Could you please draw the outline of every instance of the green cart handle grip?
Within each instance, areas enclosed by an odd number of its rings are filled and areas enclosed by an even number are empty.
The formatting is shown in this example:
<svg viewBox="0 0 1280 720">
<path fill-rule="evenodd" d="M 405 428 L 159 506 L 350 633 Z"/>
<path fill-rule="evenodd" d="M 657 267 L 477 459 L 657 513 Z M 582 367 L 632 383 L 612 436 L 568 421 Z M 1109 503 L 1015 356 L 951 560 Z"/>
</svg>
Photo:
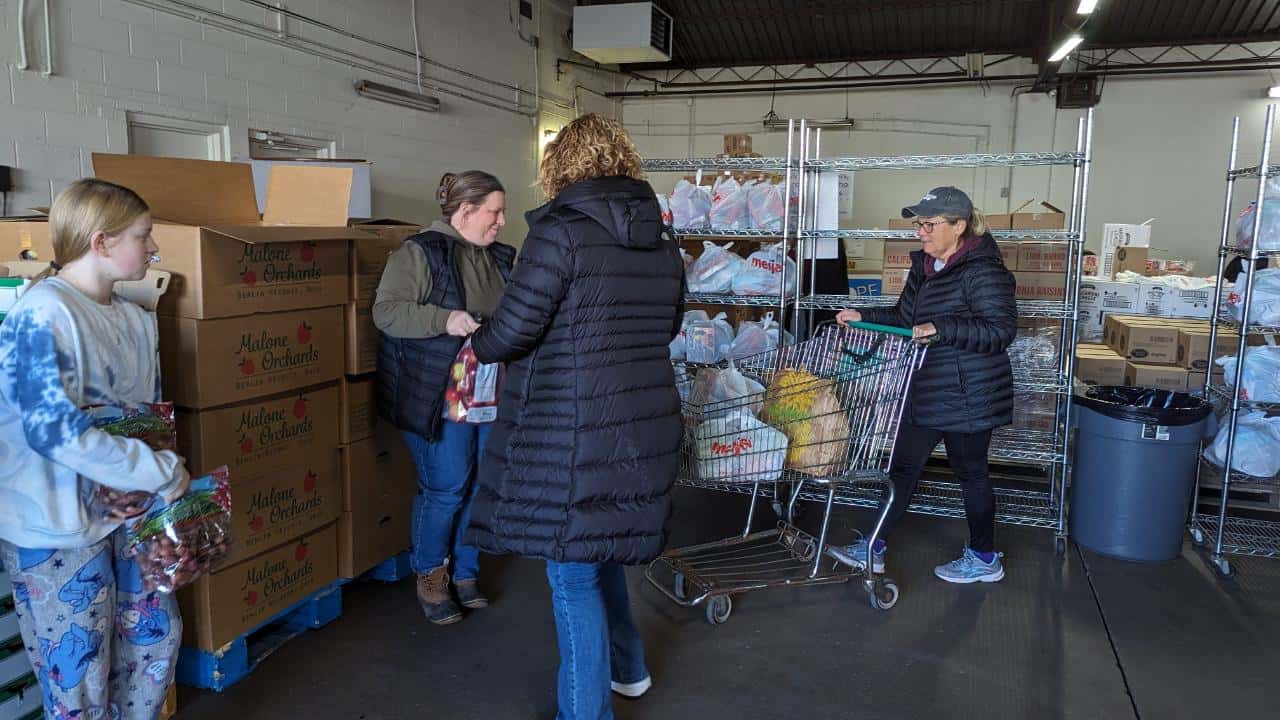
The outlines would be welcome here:
<svg viewBox="0 0 1280 720">
<path fill-rule="evenodd" d="M 914 338 L 913 330 L 899 327 L 859 321 L 851 321 L 846 323 L 847 327 L 883 332 L 909 338 Z"/>
</svg>

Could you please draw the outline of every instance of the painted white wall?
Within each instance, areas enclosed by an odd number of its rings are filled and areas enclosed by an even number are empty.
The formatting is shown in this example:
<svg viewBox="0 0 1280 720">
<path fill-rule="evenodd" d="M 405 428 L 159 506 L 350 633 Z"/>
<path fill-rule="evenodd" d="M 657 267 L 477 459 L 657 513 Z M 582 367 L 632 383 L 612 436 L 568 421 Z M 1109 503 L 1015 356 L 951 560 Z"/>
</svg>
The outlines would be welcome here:
<svg viewBox="0 0 1280 720">
<path fill-rule="evenodd" d="M 128 153 L 127 111 L 229 126 L 231 157 L 248 156 L 247 129 L 255 128 L 336 140 L 338 157 L 373 160 L 373 214 L 426 222 L 439 216 L 432 197 L 441 173 L 477 167 L 496 174 L 508 188 L 510 215 L 506 240 L 518 241 L 526 227 L 518 215 L 541 202 L 533 188 L 540 125 L 531 119 L 442 94 L 442 112 L 431 114 L 359 98 L 352 88 L 357 78 L 410 87 L 365 71 L 116 0 L 52 0 L 55 76 L 41 78 L 44 46 L 39 0 L 29 1 L 26 24 L 31 71 L 17 70 L 17 1 L 0 0 L 0 164 L 16 166 L 17 192 L 10 197 L 10 211 L 49 204 L 53 196 L 75 178 L 92 174 L 91 152 Z M 614 113 L 611 104 L 573 88 L 579 83 L 598 90 L 611 89 L 612 78 L 594 73 L 572 74 L 556 81 L 554 59 L 570 52 L 565 38 L 571 5 L 567 0 L 537 0 L 538 20 L 526 23 L 526 34 L 541 30 L 542 44 L 536 64 L 534 50 L 517 36 L 511 0 L 475 0 L 466 3 L 418 0 L 418 26 L 423 55 L 484 77 L 533 91 L 538 67 L 537 89 L 554 100 L 544 101 L 542 123 L 567 123 L 574 115 L 574 96 L 593 99 L 591 109 Z M 401 48 L 413 49 L 410 0 L 288 0 L 289 9 Z M 259 23 L 274 22 L 274 17 L 239 0 L 187 0 Z M 366 47 L 291 20 L 288 32 L 350 48 Z M 412 69 L 414 60 L 373 48 L 367 56 Z M 441 77 L 497 92 L 515 94 L 441 72 Z"/>
<path fill-rule="evenodd" d="M 1096 250 L 1105 222 L 1140 222 L 1157 217 L 1152 239 L 1155 257 L 1185 257 L 1215 269 L 1232 116 L 1242 115 L 1241 165 L 1257 164 L 1265 106 L 1259 92 L 1272 82 L 1267 73 L 1252 73 L 1108 80 L 1095 117 L 1094 157 L 1087 218 L 1088 246 Z M 876 90 L 778 95 L 773 105 L 780 117 L 841 118 L 847 113 L 858 121 L 856 129 L 823 131 L 822 156 L 1074 150 L 1079 111 L 1058 111 L 1048 95 L 1012 94 L 1012 86 L 998 85 L 985 90 L 973 86 Z M 863 172 L 856 176 L 853 227 L 879 227 L 932 186 L 953 184 L 970 191 L 977 205 L 990 212 L 1009 212 L 1027 200 L 1046 200 L 1065 210 L 1071 203 L 1072 167 Z M 751 132 L 755 151 L 768 156 L 786 154 L 786 132 L 764 132 L 759 121 L 770 108 L 769 95 L 705 96 L 692 99 L 635 99 L 624 102 L 624 122 L 647 157 L 707 156 L 721 152 L 723 133 Z M 1238 184 L 1237 211 L 1244 206 L 1257 183 Z M 677 176 L 654 176 L 655 188 L 669 191 Z"/>
</svg>

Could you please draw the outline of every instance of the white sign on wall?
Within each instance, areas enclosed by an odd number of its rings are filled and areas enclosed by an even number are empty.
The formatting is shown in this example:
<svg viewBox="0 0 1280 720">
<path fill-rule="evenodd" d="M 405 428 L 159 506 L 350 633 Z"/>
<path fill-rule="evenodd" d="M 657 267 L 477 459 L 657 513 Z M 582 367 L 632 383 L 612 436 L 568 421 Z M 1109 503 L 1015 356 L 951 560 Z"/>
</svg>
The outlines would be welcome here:
<svg viewBox="0 0 1280 720">
<path fill-rule="evenodd" d="M 839 211 L 838 217 L 842 220 L 853 218 L 853 187 L 854 177 L 853 173 L 843 172 L 838 174 L 839 182 L 838 203 Z"/>
</svg>

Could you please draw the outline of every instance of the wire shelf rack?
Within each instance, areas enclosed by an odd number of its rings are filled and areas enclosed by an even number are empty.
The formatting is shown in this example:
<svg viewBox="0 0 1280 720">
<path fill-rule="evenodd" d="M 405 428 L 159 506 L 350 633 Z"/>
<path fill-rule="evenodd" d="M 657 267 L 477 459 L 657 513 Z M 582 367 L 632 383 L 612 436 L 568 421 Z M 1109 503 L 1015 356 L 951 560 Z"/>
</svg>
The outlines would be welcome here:
<svg viewBox="0 0 1280 720">
<path fill-rule="evenodd" d="M 782 232 L 755 229 L 732 231 L 720 231 L 708 229 L 676 229 L 672 231 L 679 238 L 736 238 L 770 240 L 778 240 L 782 238 Z"/>
<path fill-rule="evenodd" d="M 763 296 L 753 296 L 707 293 L 686 293 L 685 298 L 686 304 L 696 304 L 747 307 L 779 307 L 779 297 L 775 295 Z M 791 304 L 793 300 L 788 298 L 787 303 Z"/>
<path fill-rule="evenodd" d="M 650 172 L 684 172 L 732 170 L 744 170 L 781 172 L 786 170 L 788 166 L 787 159 L 779 157 L 769 157 L 757 158 L 720 156 L 715 157 L 676 159 L 650 159 L 643 162 L 643 169 Z"/>
<path fill-rule="evenodd" d="M 1233 394 L 1230 386 L 1220 383 L 1214 383 L 1209 386 L 1210 394 L 1218 401 L 1225 405 L 1229 405 L 1233 397 Z M 1280 412 L 1280 402 L 1263 402 L 1240 400 L 1240 408 Z"/>
<path fill-rule="evenodd" d="M 1032 393 L 1065 394 L 1069 391 L 1069 387 L 1060 373 L 1057 369 L 1043 368 L 1030 368 L 1015 364 L 1013 368 L 1014 388 L 1015 393 Z"/>
<path fill-rule="evenodd" d="M 1045 430 L 1030 430 L 1011 428 L 1000 428 L 993 433 L 988 455 L 990 459 L 1041 465 L 1051 465 L 1065 462 L 1065 454 L 1054 432 Z M 944 447 L 939 444 L 939 452 Z"/>
<path fill-rule="evenodd" d="M 1256 178 L 1260 177 L 1260 170 L 1262 166 L 1258 166 L 1248 167 L 1230 171 L 1227 176 L 1230 179 Z M 1267 165 L 1267 172 L 1268 177 L 1280 175 L 1280 165 Z"/>
<path fill-rule="evenodd" d="M 811 161 L 806 164 L 806 169 L 823 170 L 861 170 L 926 169 L 931 168 L 1051 165 L 1071 165 L 1085 161 L 1084 154 L 1074 152 L 1066 153 L 1037 152 L 1033 153 L 1004 153 L 982 154 L 901 156 L 887 157 L 854 157 Z"/>
<path fill-rule="evenodd" d="M 1226 250 L 1237 255 L 1246 257 L 1250 256 L 1252 249 L 1243 247 L 1233 244 L 1227 244 L 1225 247 Z M 1280 257 L 1280 251 L 1259 251 L 1257 256 L 1269 258 Z"/>
<path fill-rule="evenodd" d="M 1273 490 L 1280 489 L 1280 475 L 1267 478 L 1254 476 L 1233 470 L 1230 476 L 1230 487 L 1245 490 Z M 1202 466 L 1200 481 L 1201 487 L 1221 488 L 1223 468 L 1211 462 L 1202 455 L 1200 459 Z"/>
<path fill-rule="evenodd" d="M 1280 522 L 1238 517 L 1228 517 L 1224 526 L 1222 552 L 1227 554 L 1269 558 L 1280 558 Z M 1212 545 L 1216 542 L 1219 523 L 1217 515 L 1201 514 L 1196 517 L 1194 528 L 1201 532 L 1205 541 Z"/>
<path fill-rule="evenodd" d="M 918 239 L 915 231 L 910 229 L 838 229 L 836 230 L 813 230 L 800 232 L 799 237 L 803 239 L 855 239 L 878 240 L 914 240 Z M 1080 238 L 1080 233 L 1064 230 L 1059 231 L 1039 230 L 996 230 L 991 232 L 996 240 L 1017 240 L 1051 242 L 1056 241 L 1074 241 Z"/>
<path fill-rule="evenodd" d="M 801 299 L 799 307 L 803 309 L 824 310 L 837 310 L 893 307 L 899 298 L 895 295 L 813 295 Z M 1032 318 L 1067 319 L 1080 311 L 1061 301 L 1027 300 L 1017 300 L 1019 317 Z"/>
<path fill-rule="evenodd" d="M 1224 310 L 1219 313 L 1218 321 L 1221 326 L 1228 327 L 1238 332 L 1242 332 L 1247 335 L 1271 335 L 1280 334 L 1280 326 L 1266 325 L 1262 325 L 1250 323 L 1242 329 L 1242 324 L 1236 320 L 1234 316 L 1228 311 Z"/>
</svg>

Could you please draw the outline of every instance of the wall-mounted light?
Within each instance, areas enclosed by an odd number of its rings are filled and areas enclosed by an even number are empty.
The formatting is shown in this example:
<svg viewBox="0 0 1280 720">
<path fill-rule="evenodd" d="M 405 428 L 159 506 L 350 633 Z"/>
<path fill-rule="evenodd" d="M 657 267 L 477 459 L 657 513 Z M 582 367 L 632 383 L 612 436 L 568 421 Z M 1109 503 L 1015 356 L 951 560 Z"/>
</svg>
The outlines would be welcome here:
<svg viewBox="0 0 1280 720">
<path fill-rule="evenodd" d="M 1047 60 L 1052 63 L 1059 62 L 1066 58 L 1073 50 L 1083 42 L 1083 37 L 1078 34 L 1073 34 L 1064 40 L 1062 44 L 1058 47 Z"/>
<path fill-rule="evenodd" d="M 1077 10 L 1076 9 L 1077 14 L 1088 14 L 1093 12 L 1097 7 L 1099 0 L 1080 0 Z"/>
<path fill-rule="evenodd" d="M 440 101 L 436 97 L 406 90 L 365 80 L 355 82 L 355 92 L 362 97 L 386 103 L 427 112 L 438 112 L 440 108 Z"/>
<path fill-rule="evenodd" d="M 1265 93 L 1265 97 L 1273 99 L 1280 99 L 1280 85 L 1275 85 L 1268 88 Z"/>
<path fill-rule="evenodd" d="M 548 128 L 543 131 L 543 142 L 548 143 L 552 142 L 557 136 L 559 131 L 556 129 Z"/>
</svg>

